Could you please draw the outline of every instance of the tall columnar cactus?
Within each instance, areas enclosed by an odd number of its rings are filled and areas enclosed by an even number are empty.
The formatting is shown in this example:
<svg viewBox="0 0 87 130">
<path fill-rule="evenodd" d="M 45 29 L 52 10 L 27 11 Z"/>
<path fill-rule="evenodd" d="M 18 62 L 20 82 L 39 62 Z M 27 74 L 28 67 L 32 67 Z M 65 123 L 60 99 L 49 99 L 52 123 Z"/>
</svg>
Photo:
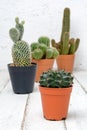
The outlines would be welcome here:
<svg viewBox="0 0 87 130">
<path fill-rule="evenodd" d="M 65 8 L 64 10 L 63 19 L 62 27 L 61 38 L 61 44 L 63 41 L 63 39 L 65 32 L 70 32 L 70 9 L 69 8 Z"/>
<path fill-rule="evenodd" d="M 30 53 L 31 55 L 28 43 L 22 40 L 21 40 L 23 35 L 24 27 L 23 26 L 24 22 L 22 21 L 23 22 L 19 23 L 19 18 L 16 18 L 15 22 L 16 20 L 16 27 L 15 28 L 11 28 L 9 31 L 10 36 L 14 43 L 13 47 L 12 48 L 12 55 L 14 66 L 27 66 L 31 65 L 31 57 Z"/>
<path fill-rule="evenodd" d="M 64 55 L 67 54 L 65 55 L 70 54 L 74 54 L 77 50 L 79 46 L 80 41 L 81 40 L 77 38 L 76 40 L 73 38 L 70 39 L 69 37 L 70 33 L 70 9 L 69 8 L 65 8 L 64 11 L 63 18 L 62 29 L 60 42 L 55 42 L 55 40 L 53 39 L 51 40 L 52 46 L 56 48 L 62 56 L 62 54 Z"/>
</svg>

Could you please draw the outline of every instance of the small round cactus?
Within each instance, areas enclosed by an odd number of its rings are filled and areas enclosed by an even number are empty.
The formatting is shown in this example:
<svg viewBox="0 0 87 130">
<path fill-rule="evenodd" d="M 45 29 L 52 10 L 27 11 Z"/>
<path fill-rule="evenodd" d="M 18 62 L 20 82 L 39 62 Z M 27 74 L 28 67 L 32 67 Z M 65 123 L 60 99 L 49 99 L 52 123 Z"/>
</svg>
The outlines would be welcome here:
<svg viewBox="0 0 87 130">
<path fill-rule="evenodd" d="M 53 51 L 53 58 L 57 58 L 59 55 L 59 53 L 57 49 L 53 47 L 52 49 Z"/>
<path fill-rule="evenodd" d="M 38 48 L 42 50 L 44 55 L 46 54 L 47 46 L 44 44 L 39 44 Z"/>
<path fill-rule="evenodd" d="M 53 49 L 52 48 L 48 48 L 46 52 L 46 57 L 47 59 L 51 59 L 53 56 Z"/>
<path fill-rule="evenodd" d="M 43 36 L 39 38 L 38 41 L 39 43 L 43 43 L 49 47 L 50 47 L 50 39 L 48 37 L 44 36 Z"/>
<path fill-rule="evenodd" d="M 40 60 L 38 59 L 42 59 L 43 55 L 43 51 L 42 50 L 38 48 L 39 49 L 35 49 L 32 53 L 32 55 L 33 59 Z"/>
<path fill-rule="evenodd" d="M 33 51 L 38 48 L 39 44 L 38 42 L 35 42 L 31 43 L 31 44 L 30 48 L 31 46 L 31 51 Z"/>
<path fill-rule="evenodd" d="M 40 82 L 39 80 L 40 86 L 44 87 L 55 88 L 67 88 L 72 86 L 73 82 L 73 76 L 71 75 L 72 74 L 63 70 L 59 70 L 53 71 L 55 70 L 48 70 L 50 71 L 43 72 L 41 76 L 40 77 Z"/>
</svg>

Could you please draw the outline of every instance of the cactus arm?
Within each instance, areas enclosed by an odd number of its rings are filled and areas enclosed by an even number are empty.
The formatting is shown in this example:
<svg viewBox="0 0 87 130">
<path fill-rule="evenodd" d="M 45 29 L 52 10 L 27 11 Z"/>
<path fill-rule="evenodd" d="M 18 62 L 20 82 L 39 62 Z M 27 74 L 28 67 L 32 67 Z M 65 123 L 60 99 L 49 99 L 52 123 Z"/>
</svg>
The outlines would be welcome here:
<svg viewBox="0 0 87 130">
<path fill-rule="evenodd" d="M 21 41 L 24 31 L 24 26 L 23 26 L 25 22 L 26 21 L 21 21 L 21 23 L 19 23 L 19 18 L 17 17 L 15 18 L 16 26 L 15 25 L 16 29 L 18 29 L 20 34 L 19 38 Z"/>
<path fill-rule="evenodd" d="M 69 41 L 69 33 L 67 32 L 66 31 L 63 37 L 63 41 L 62 50 L 62 54 L 68 54 L 69 50 L 69 43 L 68 45 Z"/>
<path fill-rule="evenodd" d="M 76 52 L 79 46 L 80 41 L 81 40 L 77 38 L 75 42 L 75 52 Z"/>
<path fill-rule="evenodd" d="M 10 38 L 11 38 L 13 42 L 17 42 L 19 39 L 19 31 L 15 28 L 11 28 L 9 31 Z"/>
<path fill-rule="evenodd" d="M 61 39 L 61 43 L 63 43 L 63 36 L 65 33 L 66 32 L 70 32 L 70 9 L 69 8 L 65 8 L 64 10 L 63 19 L 62 28 Z"/>
</svg>

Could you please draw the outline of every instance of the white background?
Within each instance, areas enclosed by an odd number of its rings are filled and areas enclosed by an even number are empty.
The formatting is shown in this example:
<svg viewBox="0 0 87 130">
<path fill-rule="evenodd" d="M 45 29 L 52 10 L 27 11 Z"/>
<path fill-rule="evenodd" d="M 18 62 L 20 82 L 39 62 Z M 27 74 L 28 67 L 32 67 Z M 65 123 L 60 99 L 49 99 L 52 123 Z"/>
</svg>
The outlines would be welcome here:
<svg viewBox="0 0 87 130">
<path fill-rule="evenodd" d="M 21 20 L 23 19 L 26 21 L 25 26 L 25 30 L 23 39 L 29 43 L 30 45 L 31 43 L 32 42 L 37 41 L 38 37 L 41 36 L 47 36 L 51 39 L 53 38 L 57 41 L 59 41 L 61 33 L 63 11 L 65 7 L 69 7 L 71 10 L 71 25 L 70 36 L 76 38 L 80 38 L 80 45 L 78 51 L 76 52 L 76 56 L 74 68 L 76 70 L 87 70 L 87 4 L 86 0 L 0 0 L 0 70 L 5 69 L 7 69 L 7 64 L 10 62 L 12 62 L 11 52 L 11 48 L 13 44 L 14 43 L 10 40 L 9 33 L 9 29 L 15 25 L 15 24 L 14 20 L 17 15 Z"/>
</svg>

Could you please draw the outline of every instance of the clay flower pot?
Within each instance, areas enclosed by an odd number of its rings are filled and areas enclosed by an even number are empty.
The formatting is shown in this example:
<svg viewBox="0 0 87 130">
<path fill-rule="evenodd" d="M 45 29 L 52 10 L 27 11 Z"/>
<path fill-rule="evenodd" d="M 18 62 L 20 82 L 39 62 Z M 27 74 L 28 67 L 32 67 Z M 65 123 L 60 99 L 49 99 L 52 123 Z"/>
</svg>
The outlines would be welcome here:
<svg viewBox="0 0 87 130">
<path fill-rule="evenodd" d="M 68 72 L 72 72 L 71 73 L 73 72 L 74 61 L 75 55 L 59 55 L 57 59 L 56 60 L 57 65 L 58 69 L 58 70 L 62 70 L 63 69 Z"/>
<path fill-rule="evenodd" d="M 34 63 L 37 63 L 37 66 L 36 77 L 35 81 L 38 82 L 40 79 L 40 75 L 45 71 L 52 69 L 54 63 L 54 59 L 43 59 L 39 60 L 33 60 Z"/>
<path fill-rule="evenodd" d="M 68 108 L 69 104 L 70 96 L 72 89 L 72 87 L 64 88 L 52 88 L 42 87 L 40 86 L 39 88 L 41 96 L 42 103 L 43 113 L 44 117 L 49 120 L 61 120 L 66 118 L 67 116 Z"/>
</svg>

